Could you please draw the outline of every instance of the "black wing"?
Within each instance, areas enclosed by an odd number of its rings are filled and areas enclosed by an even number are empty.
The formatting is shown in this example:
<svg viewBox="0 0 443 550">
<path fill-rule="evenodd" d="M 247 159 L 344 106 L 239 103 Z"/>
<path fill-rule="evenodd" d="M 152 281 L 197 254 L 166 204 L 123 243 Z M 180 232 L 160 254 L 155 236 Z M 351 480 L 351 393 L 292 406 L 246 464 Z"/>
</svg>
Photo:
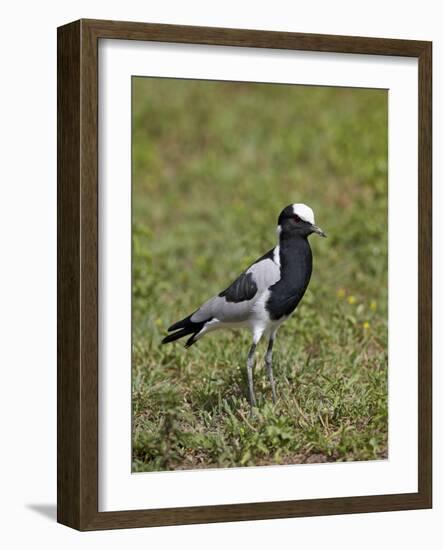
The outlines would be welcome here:
<svg viewBox="0 0 443 550">
<path fill-rule="evenodd" d="M 219 294 L 220 297 L 224 297 L 227 302 L 232 302 L 237 303 L 250 300 L 254 297 L 257 292 L 257 286 L 253 278 L 253 274 L 244 272 L 227 288 Z"/>
</svg>

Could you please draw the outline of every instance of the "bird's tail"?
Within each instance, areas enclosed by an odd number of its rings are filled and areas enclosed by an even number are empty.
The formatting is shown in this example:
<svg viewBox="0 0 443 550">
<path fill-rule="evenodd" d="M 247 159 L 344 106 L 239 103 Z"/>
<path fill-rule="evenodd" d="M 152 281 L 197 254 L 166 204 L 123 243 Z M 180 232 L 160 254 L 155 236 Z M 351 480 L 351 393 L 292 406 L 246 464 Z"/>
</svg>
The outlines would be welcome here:
<svg viewBox="0 0 443 550">
<path fill-rule="evenodd" d="M 195 322 L 191 321 L 191 317 L 193 314 L 174 324 L 168 328 L 168 332 L 174 332 L 162 339 L 162 344 L 166 344 L 177 340 L 191 334 L 191 337 L 185 342 L 185 347 L 188 348 L 196 342 L 196 338 L 199 333 L 203 328 L 207 321 L 199 322 Z"/>
</svg>

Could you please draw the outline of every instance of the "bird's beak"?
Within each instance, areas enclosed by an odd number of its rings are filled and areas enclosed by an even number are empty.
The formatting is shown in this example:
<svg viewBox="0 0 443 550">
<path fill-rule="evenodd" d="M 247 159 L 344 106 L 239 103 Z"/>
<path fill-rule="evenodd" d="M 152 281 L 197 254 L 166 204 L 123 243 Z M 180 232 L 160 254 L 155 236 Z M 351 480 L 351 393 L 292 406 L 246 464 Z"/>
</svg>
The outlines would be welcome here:
<svg viewBox="0 0 443 550">
<path fill-rule="evenodd" d="M 322 237 L 326 238 L 327 236 L 321 228 L 317 226 L 312 224 L 311 227 L 313 231 Z"/>
</svg>

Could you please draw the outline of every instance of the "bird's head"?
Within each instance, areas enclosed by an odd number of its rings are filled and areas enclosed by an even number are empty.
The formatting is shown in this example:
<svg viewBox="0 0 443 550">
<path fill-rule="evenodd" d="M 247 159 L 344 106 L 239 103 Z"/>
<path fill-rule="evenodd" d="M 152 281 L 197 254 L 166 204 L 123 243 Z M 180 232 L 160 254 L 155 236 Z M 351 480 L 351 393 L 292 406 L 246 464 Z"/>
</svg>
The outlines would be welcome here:
<svg viewBox="0 0 443 550">
<path fill-rule="evenodd" d="M 315 223 L 313 210 L 308 206 L 304 204 L 292 204 L 284 208 L 280 214 L 278 220 L 278 226 L 277 230 L 281 240 L 293 236 L 298 235 L 307 237 L 314 232 L 323 237 L 327 235 Z"/>
</svg>

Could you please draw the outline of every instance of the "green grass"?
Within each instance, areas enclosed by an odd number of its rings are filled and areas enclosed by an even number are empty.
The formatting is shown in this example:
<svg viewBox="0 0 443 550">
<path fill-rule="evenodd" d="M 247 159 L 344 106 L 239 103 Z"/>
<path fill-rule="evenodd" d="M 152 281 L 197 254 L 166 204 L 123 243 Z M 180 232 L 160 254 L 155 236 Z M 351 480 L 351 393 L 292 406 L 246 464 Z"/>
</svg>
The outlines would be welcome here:
<svg viewBox="0 0 443 550">
<path fill-rule="evenodd" d="M 386 91 L 255 84 L 187 81 L 135 78 L 133 86 L 133 471 L 143 471 L 311 462 L 381 459 L 387 456 L 387 99 Z M 227 286 L 249 264 L 275 244 L 275 221 L 281 209 L 291 202 L 304 202 L 314 208 L 317 223 L 327 232 L 329 239 L 311 238 L 315 267 L 308 291 L 294 315 L 279 330 L 274 350 L 274 373 L 279 401 L 273 406 L 263 364 L 264 342 L 259 347 L 255 378 L 258 411 L 250 418 L 244 365 L 251 337 L 245 332 L 222 331 L 208 335 L 187 351 L 179 343 L 161 347 L 160 343 L 169 325 L 195 310 L 205 300 Z"/>
</svg>

